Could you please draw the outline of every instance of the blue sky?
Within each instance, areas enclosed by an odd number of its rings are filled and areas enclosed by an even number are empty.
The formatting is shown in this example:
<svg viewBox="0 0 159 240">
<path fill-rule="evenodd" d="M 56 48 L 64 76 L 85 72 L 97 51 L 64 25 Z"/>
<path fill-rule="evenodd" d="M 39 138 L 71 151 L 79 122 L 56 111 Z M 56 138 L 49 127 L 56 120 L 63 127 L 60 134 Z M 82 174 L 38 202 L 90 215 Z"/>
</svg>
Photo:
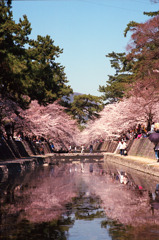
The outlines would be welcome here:
<svg viewBox="0 0 159 240">
<path fill-rule="evenodd" d="M 150 18 L 143 15 L 143 12 L 156 11 L 159 9 L 159 4 L 152 3 L 151 0 L 47 0 L 29 0 L 17 0 L 12 3 L 13 17 L 16 22 L 25 14 L 27 15 L 28 19 L 31 23 L 32 31 L 30 38 L 36 39 L 37 35 L 41 35 L 43 36 L 50 35 L 56 45 L 63 49 L 63 53 L 57 61 L 61 63 L 65 68 L 65 72 L 68 80 L 74 92 L 89 94 L 99 96 L 102 94 L 98 92 L 99 85 L 105 85 L 109 75 L 113 74 L 113 70 L 110 65 L 110 60 L 104 56 L 113 51 L 118 52 L 126 52 L 126 45 L 128 44 L 130 37 L 129 35 L 125 38 L 123 33 L 127 25 L 131 21 L 144 22 Z"/>
</svg>

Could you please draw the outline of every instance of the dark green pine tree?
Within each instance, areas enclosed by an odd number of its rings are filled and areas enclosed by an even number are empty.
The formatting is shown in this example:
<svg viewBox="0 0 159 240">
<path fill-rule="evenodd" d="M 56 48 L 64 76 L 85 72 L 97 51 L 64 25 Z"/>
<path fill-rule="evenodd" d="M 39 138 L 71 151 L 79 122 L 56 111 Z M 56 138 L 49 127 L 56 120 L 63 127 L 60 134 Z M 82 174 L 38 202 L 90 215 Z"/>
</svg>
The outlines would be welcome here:
<svg viewBox="0 0 159 240">
<path fill-rule="evenodd" d="M 0 95 L 10 98 L 20 104 L 23 108 L 27 107 L 30 101 L 36 99 L 41 104 L 45 105 L 54 101 L 62 96 L 72 94 L 72 89 L 67 84 L 68 82 L 65 75 L 63 66 L 56 62 L 56 58 L 63 52 L 59 47 L 54 45 L 54 41 L 48 36 L 44 37 L 38 36 L 36 40 L 30 40 L 29 36 L 31 32 L 31 25 L 24 14 L 23 19 L 19 19 L 19 24 L 14 22 L 11 7 L 11 1 L 6 2 L 5 0 L 1 0 L 0 5 L 0 78 Z"/>
<path fill-rule="evenodd" d="M 118 100 L 122 98 L 129 87 L 129 83 L 131 82 L 131 78 L 132 74 L 131 71 L 132 63 L 128 61 L 127 61 L 125 53 L 118 53 L 112 52 L 105 56 L 111 58 L 110 63 L 111 61 L 111 67 L 115 69 L 115 74 L 113 75 L 109 75 L 109 79 L 106 84 L 106 86 L 99 86 L 99 90 L 102 94 L 103 93 L 102 97 L 105 102 L 106 100 L 106 104 L 109 103 L 117 102 Z"/>
<path fill-rule="evenodd" d="M 159 15 L 159 11 L 154 11 L 156 12 L 144 12 L 144 15 L 146 15 L 151 17 Z"/>
<path fill-rule="evenodd" d="M 66 76 L 64 72 L 64 67 L 55 61 L 63 51 L 57 46 L 54 46 L 54 42 L 49 36 L 43 37 L 38 35 L 36 40 L 31 40 L 30 45 L 27 51 L 29 58 L 30 71 L 29 74 L 29 79 L 34 79 L 34 80 L 28 89 L 29 91 L 29 96 L 33 99 L 38 99 L 39 103 L 45 105 L 54 101 L 64 96 L 68 96 L 73 90 L 67 85 L 68 81 L 67 82 Z"/>
<path fill-rule="evenodd" d="M 103 108 L 103 102 L 102 102 L 100 97 L 95 96 L 88 94 L 80 94 L 82 95 L 78 95 L 74 96 L 74 98 L 73 102 L 68 104 L 67 107 L 67 112 L 71 115 L 77 120 L 80 125 L 85 124 L 88 120 L 92 119 L 92 120 L 99 117 L 99 113 Z"/>
</svg>

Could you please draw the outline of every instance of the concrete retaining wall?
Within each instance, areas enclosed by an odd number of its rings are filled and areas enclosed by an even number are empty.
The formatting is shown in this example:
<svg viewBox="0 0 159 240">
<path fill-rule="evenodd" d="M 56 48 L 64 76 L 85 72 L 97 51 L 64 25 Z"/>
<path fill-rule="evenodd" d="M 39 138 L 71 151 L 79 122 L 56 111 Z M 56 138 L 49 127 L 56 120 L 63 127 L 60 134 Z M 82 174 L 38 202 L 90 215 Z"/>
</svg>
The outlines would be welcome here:
<svg viewBox="0 0 159 240">
<path fill-rule="evenodd" d="M 40 155 L 40 147 L 42 144 L 43 150 L 43 154 L 51 153 L 51 150 L 48 143 L 47 142 L 43 142 L 41 145 L 30 141 L 24 141 L 26 140 L 20 141 L 16 141 L 12 139 L 8 140 L 6 140 L 3 138 L 1 138 L 0 141 L 0 161 L 9 160 L 19 159 L 24 158 L 35 155 Z"/>
<path fill-rule="evenodd" d="M 2 138 L 0 141 L 0 159 L 4 160 L 9 159 L 15 159 L 16 157 L 10 146 L 8 144 L 6 140 Z"/>
<path fill-rule="evenodd" d="M 145 158 L 155 159 L 154 146 L 154 144 L 150 142 L 151 141 L 147 138 L 143 138 L 141 139 L 136 139 L 134 140 L 132 145 L 130 149 L 128 154 L 132 156 L 147 157 Z"/>
<path fill-rule="evenodd" d="M 128 155 L 135 156 L 144 157 L 152 159 L 155 159 L 154 146 L 154 144 L 150 142 L 151 141 L 147 138 L 143 138 L 141 139 L 136 139 L 129 141 L 127 141 L 128 149 Z M 94 151 L 98 151 L 114 153 L 113 152 L 116 150 L 118 143 L 117 141 L 110 141 L 111 140 L 107 141 L 101 142 L 95 144 L 94 147 Z"/>
<path fill-rule="evenodd" d="M 6 141 L 2 138 L 0 141 L 0 160 L 12 159 L 26 157 L 34 155 L 38 155 L 40 154 L 38 146 L 34 142 L 24 141 Z M 144 157 L 152 159 L 155 159 L 154 146 L 154 144 L 150 142 L 148 138 L 145 138 L 141 139 L 137 139 L 129 141 L 127 141 L 128 147 L 128 155 L 135 156 Z M 94 152 L 107 152 L 114 153 L 117 147 L 118 143 L 117 141 L 112 141 L 111 140 L 107 141 L 99 142 L 93 145 Z M 51 150 L 47 142 L 43 142 L 43 144 L 44 154 L 51 153 Z"/>
<path fill-rule="evenodd" d="M 93 147 L 94 151 L 111 152 L 114 152 L 116 150 L 118 143 L 117 141 L 113 141 L 109 140 L 107 141 L 106 141 L 95 143 Z"/>
</svg>

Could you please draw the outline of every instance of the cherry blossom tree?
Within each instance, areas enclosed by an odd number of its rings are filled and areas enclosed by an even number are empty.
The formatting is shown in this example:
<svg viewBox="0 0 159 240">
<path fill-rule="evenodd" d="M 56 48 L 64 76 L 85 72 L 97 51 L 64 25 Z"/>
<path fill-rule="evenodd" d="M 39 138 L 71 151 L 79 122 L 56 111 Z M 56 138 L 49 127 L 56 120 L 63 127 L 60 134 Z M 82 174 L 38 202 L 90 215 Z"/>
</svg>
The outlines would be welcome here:
<svg viewBox="0 0 159 240">
<path fill-rule="evenodd" d="M 154 69 L 158 69 L 159 67 L 158 55 L 159 51 L 158 49 L 159 31 L 159 17 L 158 15 L 143 23 L 127 24 L 130 26 L 126 29 L 132 32 L 131 38 L 129 44 L 127 45 L 127 49 L 129 52 L 127 56 L 127 58 L 133 60 L 134 64 L 133 69 L 136 75 L 135 77 L 138 79 L 144 79 L 148 74 L 152 73 Z"/>
<path fill-rule="evenodd" d="M 158 15 L 147 21 L 148 22 L 142 23 L 130 24 L 128 28 L 132 33 L 130 42 L 127 46 L 128 54 L 127 53 L 127 58 L 129 61 L 133 61 L 133 74 L 132 76 L 135 80 L 135 82 L 141 82 L 141 81 L 145 82 L 145 85 L 148 89 L 148 85 L 147 82 L 149 82 L 149 86 L 152 86 L 151 85 L 157 89 L 155 90 L 159 90 L 159 81 L 158 77 L 159 65 L 159 61 L 158 57 L 159 53 L 159 17 Z"/>
<path fill-rule="evenodd" d="M 147 120 L 147 129 L 150 130 L 150 127 L 153 121 L 157 121 L 157 119 L 158 119 L 156 106 L 158 106 L 159 98 L 159 92 L 155 89 L 157 89 L 157 83 L 155 79 L 152 78 L 151 79 L 149 75 L 145 80 L 143 83 L 143 81 L 139 81 L 137 82 L 129 93 L 130 95 L 131 93 L 133 104 L 135 104 L 137 106 L 140 111 L 140 112 L 144 113 L 145 116 Z"/>
<path fill-rule="evenodd" d="M 158 15 L 143 23 L 130 23 L 127 29 L 132 31 L 131 40 L 127 47 L 128 52 L 127 57 L 128 61 L 133 61 L 133 72 L 132 77 L 134 80 L 133 84 L 131 84 L 131 90 L 128 94 L 134 97 L 135 101 L 139 108 L 146 113 L 147 117 L 148 125 L 147 123 L 149 129 L 155 115 L 154 109 L 156 104 L 159 100 L 159 80 L 158 76 L 159 68 L 159 61 L 158 57 L 159 53 L 159 17 Z"/>
<path fill-rule="evenodd" d="M 1 101 L 3 120 L 7 119 L 14 121 L 15 127 L 15 134 L 21 131 L 26 135 L 30 136 L 34 135 L 38 136 L 42 136 L 48 139 L 52 140 L 57 148 L 63 147 L 67 147 L 71 144 L 76 144 L 76 136 L 79 132 L 76 120 L 74 120 L 65 112 L 65 108 L 59 105 L 57 101 L 52 104 L 45 106 L 40 106 L 37 101 L 31 101 L 30 108 L 26 110 L 22 110 L 18 105 L 11 101 L 7 99 L 2 102 Z"/>
<path fill-rule="evenodd" d="M 68 147 L 71 144 L 76 144 L 76 138 L 75 140 L 76 133 L 77 135 L 79 131 L 78 129 L 76 120 L 74 120 L 64 112 L 64 107 L 61 106 L 56 102 L 45 107 L 43 106 L 39 106 L 37 102 L 38 101 L 33 101 L 31 104 L 30 108 L 26 111 L 23 112 L 23 114 L 25 121 L 23 121 L 23 126 L 24 131 L 28 134 L 29 134 L 31 130 L 32 134 L 33 134 L 41 136 L 42 135 L 48 138 L 49 139 L 53 139 L 54 143 L 60 146 L 66 145 L 64 146 Z"/>
<path fill-rule="evenodd" d="M 159 108 L 159 104 L 158 102 L 151 104 L 147 107 L 146 102 L 147 101 L 142 98 L 131 97 L 129 98 L 124 98 L 121 102 L 106 105 L 102 112 L 100 114 L 100 118 L 94 121 L 89 122 L 85 130 L 79 135 L 79 139 L 84 143 L 86 144 L 97 139 L 103 138 L 106 139 L 112 139 L 118 137 L 123 133 L 130 129 L 135 127 L 138 123 L 142 124 L 147 125 L 147 120 L 149 111 L 151 105 L 151 113 L 153 113 L 153 120 L 155 121 L 159 121 L 159 114 L 157 108 Z"/>
</svg>

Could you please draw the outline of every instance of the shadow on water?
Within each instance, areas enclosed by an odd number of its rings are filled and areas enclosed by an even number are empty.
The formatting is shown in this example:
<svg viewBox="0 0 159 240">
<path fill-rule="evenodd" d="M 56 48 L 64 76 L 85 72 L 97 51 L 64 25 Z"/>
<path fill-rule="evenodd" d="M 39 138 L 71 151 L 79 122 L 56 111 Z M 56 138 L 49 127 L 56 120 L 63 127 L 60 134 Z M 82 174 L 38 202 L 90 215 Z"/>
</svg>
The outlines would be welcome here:
<svg viewBox="0 0 159 240">
<path fill-rule="evenodd" d="M 159 206 L 159 202 L 157 198 L 159 179 L 152 177 L 115 165 L 110 164 L 86 163 L 74 162 L 72 163 L 62 164 L 51 166 L 40 166 L 18 173 L 11 172 L 8 178 L 1 181 L 0 186 L 1 205 L 0 212 L 0 239 L 7 240 L 14 239 L 19 240 L 23 239 L 42 240 L 40 239 L 71 240 L 99 239 L 118 240 L 136 239 L 143 240 L 155 240 L 159 239 L 159 215 L 158 210 Z"/>
</svg>

